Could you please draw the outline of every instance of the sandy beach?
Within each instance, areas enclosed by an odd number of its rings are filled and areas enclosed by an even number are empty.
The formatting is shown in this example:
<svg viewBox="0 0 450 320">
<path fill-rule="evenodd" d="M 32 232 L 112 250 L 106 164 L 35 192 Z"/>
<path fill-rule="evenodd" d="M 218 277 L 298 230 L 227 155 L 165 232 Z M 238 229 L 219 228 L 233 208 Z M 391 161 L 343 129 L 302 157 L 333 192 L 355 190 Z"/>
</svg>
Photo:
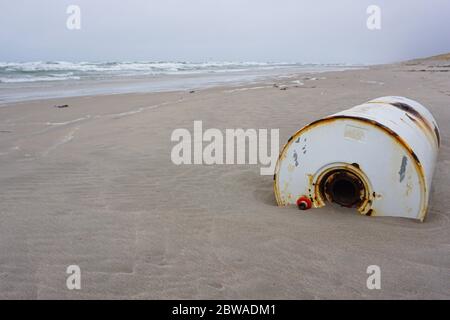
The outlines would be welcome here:
<svg viewBox="0 0 450 320">
<path fill-rule="evenodd" d="M 160 92 L 71 97 L 4 104 L 0 106 L 0 299 L 377 299 L 450 299 L 450 201 L 448 197 L 450 176 L 450 55 L 430 59 L 333 72 L 273 75 L 256 83 L 217 86 L 203 89 Z M 192 131 L 194 120 L 202 120 L 205 128 L 280 128 L 280 148 L 293 133 L 311 121 L 378 97 L 388 95 L 404 96 L 419 101 L 431 111 L 440 126 L 442 142 L 433 182 L 429 212 L 425 222 L 396 218 L 362 216 L 353 210 L 328 206 L 320 209 L 300 211 L 295 207 L 277 208 L 273 192 L 273 177 L 260 175 L 260 165 L 174 165 L 170 157 L 174 143 L 170 139 L 173 130 L 181 127 Z M 82 290 L 68 290 L 66 267 L 80 265 Z M 378 265 L 381 269 L 381 290 L 367 290 L 368 265 Z M 68 108 L 54 108 L 57 104 Z"/>
</svg>

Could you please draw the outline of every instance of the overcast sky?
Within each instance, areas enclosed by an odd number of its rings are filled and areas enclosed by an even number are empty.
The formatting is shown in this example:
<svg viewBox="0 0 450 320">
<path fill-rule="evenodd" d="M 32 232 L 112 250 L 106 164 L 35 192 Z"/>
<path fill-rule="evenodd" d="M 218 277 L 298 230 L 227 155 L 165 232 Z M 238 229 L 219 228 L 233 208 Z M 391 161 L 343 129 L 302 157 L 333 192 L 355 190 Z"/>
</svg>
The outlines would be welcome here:
<svg viewBox="0 0 450 320">
<path fill-rule="evenodd" d="M 96 61 L 142 60 L 151 61 L 272 61 L 332 63 L 336 62 L 365 63 L 389 62 L 450 52 L 450 0 L 214 0 L 0 0 L 0 61 L 35 61 L 39 60 Z M 70 30 L 66 28 L 67 6 L 73 4 L 81 7 L 81 30 Z M 381 7 L 381 30 L 369 30 L 366 26 L 367 15 L 366 10 L 371 3 Z"/>
</svg>

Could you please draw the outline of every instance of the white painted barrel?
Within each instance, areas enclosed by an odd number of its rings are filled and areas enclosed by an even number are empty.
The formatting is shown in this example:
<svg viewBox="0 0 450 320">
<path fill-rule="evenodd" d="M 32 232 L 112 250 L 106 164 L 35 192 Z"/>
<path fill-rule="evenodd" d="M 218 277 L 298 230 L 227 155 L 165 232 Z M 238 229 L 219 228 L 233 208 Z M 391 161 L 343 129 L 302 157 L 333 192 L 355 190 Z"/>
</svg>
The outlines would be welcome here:
<svg viewBox="0 0 450 320">
<path fill-rule="evenodd" d="M 274 190 L 278 205 L 282 206 L 298 204 L 300 208 L 321 207 L 329 203 L 336 203 L 346 207 L 356 208 L 361 214 L 373 216 L 388 216 L 403 217 L 424 220 L 428 207 L 431 184 L 440 142 L 439 130 L 435 120 L 429 111 L 418 102 L 402 97 L 391 96 L 376 99 L 313 122 L 301 129 L 291 137 L 281 152 L 275 169 Z"/>
</svg>

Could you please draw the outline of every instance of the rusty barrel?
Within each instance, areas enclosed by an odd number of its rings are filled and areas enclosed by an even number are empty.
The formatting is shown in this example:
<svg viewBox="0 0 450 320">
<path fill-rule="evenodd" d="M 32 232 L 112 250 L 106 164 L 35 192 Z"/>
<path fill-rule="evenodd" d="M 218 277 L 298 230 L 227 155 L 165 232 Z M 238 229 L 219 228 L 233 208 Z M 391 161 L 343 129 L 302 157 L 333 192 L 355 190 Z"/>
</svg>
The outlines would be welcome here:
<svg viewBox="0 0 450 320">
<path fill-rule="evenodd" d="M 404 97 L 390 96 L 378 98 L 352 108 L 310 123 L 293 135 L 282 149 L 275 169 L 274 190 L 277 203 L 281 206 L 297 204 L 301 209 L 322 207 L 330 203 L 335 203 L 348 208 L 356 208 L 362 215 L 403 217 L 424 220 L 429 204 L 430 189 L 440 143 L 439 129 L 435 120 L 430 112 L 418 102 Z"/>
</svg>

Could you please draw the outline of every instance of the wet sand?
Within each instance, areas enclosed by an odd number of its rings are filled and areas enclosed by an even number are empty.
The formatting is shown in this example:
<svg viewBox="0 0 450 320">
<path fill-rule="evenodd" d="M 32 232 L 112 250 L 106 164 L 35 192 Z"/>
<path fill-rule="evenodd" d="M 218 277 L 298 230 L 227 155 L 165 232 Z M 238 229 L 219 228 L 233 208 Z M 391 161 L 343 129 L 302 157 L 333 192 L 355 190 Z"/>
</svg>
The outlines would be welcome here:
<svg viewBox="0 0 450 320">
<path fill-rule="evenodd" d="M 241 87 L 214 87 L 205 90 L 94 96 L 22 102 L 0 106 L 0 298 L 5 299 L 191 299 L 368 299 L 446 299 L 450 298 L 450 200 L 448 196 L 450 176 L 450 60 L 433 59 L 355 70 L 314 74 L 292 74 Z M 417 100 L 430 109 L 440 125 L 442 142 L 432 190 L 430 210 L 424 223 L 406 219 L 362 216 L 351 210 L 331 206 L 303 212 L 294 207 L 280 208 L 276 206 L 272 188 L 272 177 L 259 175 L 260 165 L 174 165 L 169 157 L 175 143 L 170 141 L 172 130 L 179 128 L 192 129 L 194 120 L 202 120 L 205 128 L 280 128 L 280 145 L 302 126 L 318 118 L 384 95 L 401 95 Z M 68 290 L 66 286 L 66 267 L 74 264 L 81 267 L 81 290 Z M 377 264 L 381 269 L 381 290 L 368 290 L 366 267 Z M 69 108 L 54 108 L 67 103 Z"/>
</svg>

